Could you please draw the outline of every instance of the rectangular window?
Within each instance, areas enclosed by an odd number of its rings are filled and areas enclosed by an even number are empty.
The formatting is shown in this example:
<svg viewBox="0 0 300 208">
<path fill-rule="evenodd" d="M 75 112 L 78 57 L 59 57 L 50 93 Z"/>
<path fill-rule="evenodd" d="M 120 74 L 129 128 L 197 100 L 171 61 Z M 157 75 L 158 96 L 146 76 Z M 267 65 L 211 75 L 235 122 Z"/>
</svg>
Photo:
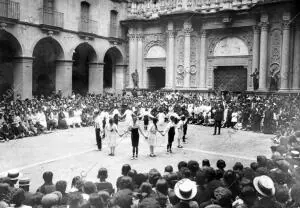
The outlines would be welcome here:
<svg viewBox="0 0 300 208">
<path fill-rule="evenodd" d="M 110 36 L 113 37 L 118 37 L 118 12 L 114 10 L 112 10 L 110 14 Z"/>
</svg>

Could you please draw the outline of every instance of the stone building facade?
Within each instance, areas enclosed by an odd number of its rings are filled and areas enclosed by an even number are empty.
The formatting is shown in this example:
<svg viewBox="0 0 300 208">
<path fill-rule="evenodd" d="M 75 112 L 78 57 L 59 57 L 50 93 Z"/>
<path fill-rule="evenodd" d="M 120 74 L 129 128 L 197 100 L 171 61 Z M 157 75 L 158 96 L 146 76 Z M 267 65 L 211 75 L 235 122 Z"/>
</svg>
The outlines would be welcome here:
<svg viewBox="0 0 300 208">
<path fill-rule="evenodd" d="M 127 68 L 126 47 L 126 31 L 121 26 L 119 21 L 127 19 L 127 3 L 122 0 L 29 0 L 0 0 L 0 83 L 1 99 L 19 95 L 23 98 L 30 98 L 34 95 L 49 94 L 54 91 L 61 90 L 64 95 L 69 95 L 74 91 L 82 93 L 102 93 L 104 88 L 111 91 L 119 91 L 125 88 L 125 76 Z"/>
<path fill-rule="evenodd" d="M 138 70 L 140 88 L 156 88 L 161 87 L 186 91 L 200 91 L 204 92 L 213 91 L 254 91 L 253 74 L 257 68 L 259 75 L 257 81 L 259 85 L 258 92 L 266 92 L 275 90 L 281 92 L 299 92 L 300 86 L 300 28 L 297 1 L 289 0 L 163 0 L 156 0 L 136 1 L 132 0 L 128 7 L 128 19 L 122 22 L 128 29 L 129 75 Z M 132 80 L 130 80 L 129 87 L 133 86 Z"/>
</svg>

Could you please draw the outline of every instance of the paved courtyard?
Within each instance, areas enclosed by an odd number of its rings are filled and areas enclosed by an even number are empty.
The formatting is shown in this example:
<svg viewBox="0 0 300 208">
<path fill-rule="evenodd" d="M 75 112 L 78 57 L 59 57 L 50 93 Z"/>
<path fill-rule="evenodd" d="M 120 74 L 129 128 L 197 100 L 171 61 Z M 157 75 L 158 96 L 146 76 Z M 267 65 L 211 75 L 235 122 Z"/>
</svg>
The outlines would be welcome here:
<svg viewBox="0 0 300 208">
<path fill-rule="evenodd" d="M 188 129 L 188 144 L 185 144 L 183 149 L 178 149 L 175 141 L 173 154 L 166 154 L 166 137 L 159 137 L 159 143 L 155 150 L 158 157 L 153 158 L 149 157 L 149 150 L 147 142 L 142 136 L 140 140 L 139 160 L 130 160 L 131 154 L 131 142 L 129 136 L 119 139 L 115 157 L 108 156 L 109 150 L 104 139 L 104 146 L 101 152 L 97 150 L 95 142 L 94 131 L 93 127 L 62 130 L 56 131 L 52 133 L 35 137 L 27 138 L 20 140 L 15 140 L 8 143 L 0 143 L 0 173 L 2 174 L 12 169 L 18 168 L 25 177 L 31 178 L 31 189 L 34 191 L 43 182 L 42 177 L 42 173 L 49 170 L 54 172 L 54 181 L 65 179 L 70 184 L 73 177 L 79 175 L 87 175 L 86 178 L 95 182 L 98 169 L 101 167 L 107 167 L 109 176 L 108 180 L 114 184 L 121 171 L 121 166 L 126 163 L 130 165 L 139 172 L 148 172 L 153 166 L 162 172 L 165 166 L 171 164 L 176 170 L 178 161 L 184 160 L 187 161 L 192 159 L 200 162 L 204 159 L 209 159 L 214 167 L 216 162 L 220 158 L 225 160 L 229 169 L 237 160 L 247 165 L 256 160 L 257 155 L 262 154 L 270 156 L 271 135 L 265 135 L 251 132 L 241 131 L 234 131 L 231 129 L 222 129 L 222 135 L 212 136 L 212 128 L 206 127 L 189 125 Z M 122 134 L 125 125 L 121 123 L 119 128 Z"/>
</svg>

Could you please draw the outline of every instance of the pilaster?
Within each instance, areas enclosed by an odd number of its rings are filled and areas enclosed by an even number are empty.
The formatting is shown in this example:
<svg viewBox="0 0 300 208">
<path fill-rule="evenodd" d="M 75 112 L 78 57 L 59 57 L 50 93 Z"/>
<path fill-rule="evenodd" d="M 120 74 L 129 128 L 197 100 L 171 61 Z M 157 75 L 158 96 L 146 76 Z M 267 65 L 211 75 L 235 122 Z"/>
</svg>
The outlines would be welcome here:
<svg viewBox="0 0 300 208">
<path fill-rule="evenodd" d="M 253 29 L 253 35 L 254 33 L 253 40 L 253 53 L 252 66 L 252 70 L 251 74 L 257 70 L 255 69 L 259 69 L 259 65 L 260 51 L 259 52 L 260 48 L 260 30 L 258 26 L 254 26 Z M 253 87 L 254 89 L 254 86 Z"/>
<path fill-rule="evenodd" d="M 264 14 L 261 18 L 261 22 L 260 25 L 261 29 L 260 46 L 260 51 L 259 78 L 259 90 L 261 91 L 265 91 L 267 90 L 267 86 L 266 82 L 267 78 L 268 62 L 268 52 L 267 54 L 268 48 L 268 31 L 269 27 L 268 22 L 268 16 Z"/>
<path fill-rule="evenodd" d="M 185 73 L 184 82 L 184 86 L 185 88 L 189 88 L 190 86 L 190 54 L 191 46 L 190 48 L 191 38 L 191 33 L 193 30 L 192 25 L 190 21 L 191 20 L 184 22 L 184 32 L 185 36 L 184 47 L 184 65 Z"/>
<path fill-rule="evenodd" d="M 104 64 L 102 63 L 89 63 L 89 87 L 88 89 L 89 93 L 98 94 L 102 94 L 103 92 L 103 78 Z"/>
<path fill-rule="evenodd" d="M 133 88 L 134 86 L 133 81 L 131 77 L 131 74 L 135 72 L 136 66 L 136 47 L 135 42 L 136 36 L 135 32 L 133 28 L 130 28 L 129 31 L 128 35 L 129 41 L 129 74 L 129 88 Z"/>
<path fill-rule="evenodd" d="M 168 49 L 167 64 L 166 88 L 171 89 L 173 89 L 175 86 L 175 81 L 174 56 L 175 49 L 174 42 L 175 35 L 173 22 L 169 22 L 168 25 L 167 31 L 168 41 Z"/>
<path fill-rule="evenodd" d="M 293 81 L 292 86 L 293 90 L 299 90 L 300 88 L 300 21 L 297 21 L 295 27 L 296 27 L 295 30 L 294 48 L 293 68 Z"/>
<path fill-rule="evenodd" d="M 14 79 L 12 92 L 15 99 L 18 95 L 22 98 L 20 99 L 32 98 L 32 70 L 33 58 L 31 57 L 18 57 L 16 58 L 15 59 L 15 65 L 13 75 Z"/>
<path fill-rule="evenodd" d="M 202 89 L 206 88 L 206 48 L 207 36 L 207 32 L 206 30 L 202 30 L 201 32 L 200 49 L 200 88 Z"/>
<path fill-rule="evenodd" d="M 285 14 L 283 17 L 283 21 L 282 28 L 283 32 L 282 49 L 282 55 L 281 59 L 282 63 L 281 63 L 280 82 L 280 91 L 283 91 L 288 90 L 289 70 L 289 64 L 290 40 L 290 18 L 289 14 Z"/>
<path fill-rule="evenodd" d="M 63 96 L 68 96 L 72 94 L 72 69 L 73 61 L 71 60 L 58 60 L 56 63 L 56 91 L 57 93 L 60 89 L 62 92 Z"/>
<path fill-rule="evenodd" d="M 144 73 L 143 66 L 143 59 L 144 61 L 143 53 L 144 55 L 143 48 L 143 44 L 144 36 L 141 32 L 137 34 L 136 33 L 137 45 L 137 67 L 139 78 L 139 87 L 143 88 L 147 87 L 145 85 L 145 81 L 143 80 L 146 80 L 147 73 Z"/>
</svg>

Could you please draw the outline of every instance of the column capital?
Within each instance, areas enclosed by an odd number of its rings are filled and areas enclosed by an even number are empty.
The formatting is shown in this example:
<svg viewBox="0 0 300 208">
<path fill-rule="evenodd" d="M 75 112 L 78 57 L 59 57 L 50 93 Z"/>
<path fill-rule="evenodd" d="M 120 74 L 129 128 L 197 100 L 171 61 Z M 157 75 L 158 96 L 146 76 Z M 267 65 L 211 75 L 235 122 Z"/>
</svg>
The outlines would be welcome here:
<svg viewBox="0 0 300 208">
<path fill-rule="evenodd" d="M 206 38 L 207 36 L 207 30 L 202 30 L 200 31 L 201 37 L 202 38 Z"/>
<path fill-rule="evenodd" d="M 259 34 L 260 32 L 260 27 L 257 25 L 253 26 L 254 35 L 255 34 Z"/>
<path fill-rule="evenodd" d="M 186 37 L 189 37 L 193 31 L 193 28 L 184 28 L 184 30 L 183 30 Z"/>
<path fill-rule="evenodd" d="M 282 29 L 285 30 L 290 30 L 290 21 L 286 20 L 285 19 L 282 23 Z"/>
<path fill-rule="evenodd" d="M 128 33 L 127 36 L 130 40 L 134 40 L 136 38 L 136 34 L 132 33 Z"/>
<path fill-rule="evenodd" d="M 143 40 L 144 38 L 144 34 L 143 33 L 139 33 L 134 36 L 139 40 Z"/>
<path fill-rule="evenodd" d="M 267 22 L 261 22 L 259 25 L 261 29 L 261 31 L 268 31 L 269 27 L 269 23 Z"/>
<path fill-rule="evenodd" d="M 174 38 L 175 36 L 175 31 L 171 30 L 167 30 L 166 33 L 169 39 L 170 38 Z"/>
</svg>

